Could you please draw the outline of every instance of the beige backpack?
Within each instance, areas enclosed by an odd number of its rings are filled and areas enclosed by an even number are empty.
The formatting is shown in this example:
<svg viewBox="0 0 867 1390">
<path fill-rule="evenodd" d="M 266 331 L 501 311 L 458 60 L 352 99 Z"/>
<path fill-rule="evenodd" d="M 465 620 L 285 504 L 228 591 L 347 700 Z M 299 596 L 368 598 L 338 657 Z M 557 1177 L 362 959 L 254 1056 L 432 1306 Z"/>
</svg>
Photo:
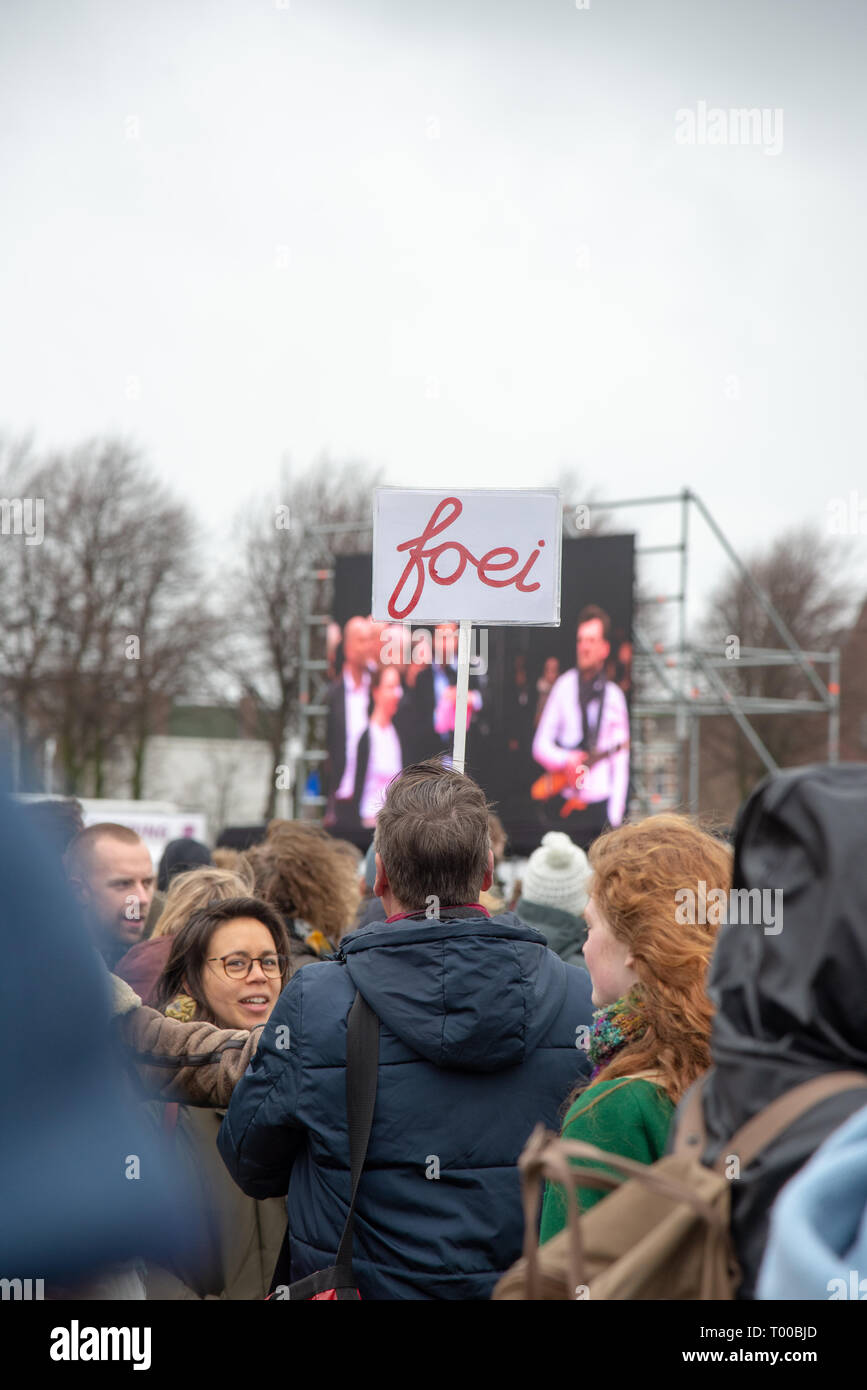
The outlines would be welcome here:
<svg viewBox="0 0 867 1390">
<path fill-rule="evenodd" d="M 864 1073 L 836 1072 L 805 1082 L 784 1094 L 740 1128 L 711 1168 L 699 1162 L 706 1143 L 701 1100 L 701 1081 L 690 1089 L 676 1133 L 674 1151 L 648 1166 L 578 1141 L 565 1140 L 537 1125 L 520 1158 L 525 1222 L 524 1255 L 498 1281 L 491 1298 L 501 1300 L 647 1299 L 682 1300 L 733 1299 L 741 1280 L 730 1237 L 730 1181 L 725 1170 L 735 1158 L 740 1172 L 793 1122 L 819 1102 L 839 1092 L 867 1086 Z M 538 1217 L 544 1179 L 558 1183 L 566 1190 L 568 1219 L 566 1228 L 539 1248 Z M 609 1190 L 609 1196 L 579 1216 L 575 1184 Z M 583 1166 L 590 1162 L 607 1164 L 615 1173 L 605 1173 Z M 584 1164 L 570 1164 L 570 1158 L 584 1159 Z"/>
</svg>

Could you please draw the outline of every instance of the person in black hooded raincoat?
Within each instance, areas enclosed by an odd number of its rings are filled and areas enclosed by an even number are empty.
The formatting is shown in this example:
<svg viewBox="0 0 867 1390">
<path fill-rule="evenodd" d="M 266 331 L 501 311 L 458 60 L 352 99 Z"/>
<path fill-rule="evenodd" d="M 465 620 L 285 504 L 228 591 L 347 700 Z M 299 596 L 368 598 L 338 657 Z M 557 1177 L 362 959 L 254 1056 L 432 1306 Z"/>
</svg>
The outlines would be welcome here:
<svg viewBox="0 0 867 1390">
<path fill-rule="evenodd" d="M 714 1063 L 701 1092 L 708 1139 L 703 1161 L 713 1163 L 740 1127 L 790 1088 L 833 1071 L 867 1071 L 867 765 L 843 764 L 800 768 L 767 777 L 744 804 L 736 826 L 733 890 L 766 890 L 762 922 L 735 923 L 733 912 L 720 931 L 708 977 L 708 992 L 717 1009 L 710 1043 Z M 767 1238 L 771 1207 L 780 1190 L 837 1127 L 865 1104 L 864 1090 L 848 1089 L 817 1104 L 780 1135 L 731 1183 L 732 1237 L 743 1277 L 738 1296 L 752 1299 Z"/>
</svg>

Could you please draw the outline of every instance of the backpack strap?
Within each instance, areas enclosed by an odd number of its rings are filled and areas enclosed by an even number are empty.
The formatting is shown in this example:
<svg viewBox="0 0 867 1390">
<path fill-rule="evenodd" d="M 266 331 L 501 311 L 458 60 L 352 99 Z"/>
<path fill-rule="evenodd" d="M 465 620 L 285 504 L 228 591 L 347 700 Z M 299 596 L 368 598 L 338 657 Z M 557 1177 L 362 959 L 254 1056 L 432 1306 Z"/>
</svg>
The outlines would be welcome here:
<svg viewBox="0 0 867 1390">
<path fill-rule="evenodd" d="M 348 1017 L 346 1086 L 351 1176 L 351 1191 L 350 1204 L 336 1259 L 336 1265 L 352 1265 L 355 1205 L 361 1176 L 366 1157 L 372 1125 L 378 1081 L 379 1039 L 379 1018 L 358 990 Z"/>
<path fill-rule="evenodd" d="M 583 1141 L 561 1139 L 550 1149 L 555 1150 L 557 1159 L 567 1156 L 595 1164 L 603 1164 L 614 1171 L 609 1174 L 587 1169 L 582 1164 L 562 1167 L 560 1171 L 570 1173 L 573 1185 L 609 1190 L 618 1187 L 630 1179 L 635 1179 L 660 1195 L 676 1201 L 690 1203 L 709 1225 L 719 1224 L 719 1218 L 710 1203 L 685 1183 L 659 1172 L 656 1163 L 646 1163 L 626 1158 L 616 1153 L 604 1150 Z M 545 1169 L 545 1176 L 554 1181 L 554 1171 Z M 544 1156 L 546 1164 L 551 1158 L 547 1151 Z"/>
<path fill-rule="evenodd" d="M 607 1193 L 632 1178 L 656 1194 L 676 1203 L 688 1203 L 712 1232 L 727 1228 L 727 1221 L 715 1207 L 688 1183 L 659 1172 L 657 1166 L 632 1160 L 581 1141 L 561 1139 L 538 1124 L 517 1161 L 522 1178 L 525 1233 L 523 1253 L 526 1271 L 527 1300 L 533 1301 L 540 1297 L 540 1281 L 538 1243 L 538 1217 L 543 1179 L 557 1184 L 566 1195 L 568 1241 L 567 1258 L 569 1299 L 574 1296 L 572 1291 L 587 1283 L 584 1245 L 576 1194 L 577 1186 L 600 1189 Z M 603 1164 L 612 1171 L 604 1172 L 586 1167 L 586 1163 Z M 583 1161 L 577 1166 L 569 1162 L 570 1157 Z"/>
<path fill-rule="evenodd" d="M 738 1156 L 742 1169 L 746 1167 L 793 1123 L 812 1108 L 826 1099 L 849 1090 L 867 1088 L 867 1074 L 853 1071 L 841 1071 L 825 1074 L 789 1089 L 746 1122 L 727 1143 L 713 1165 L 716 1171 L 724 1172 L 728 1155 Z M 684 1098 L 682 1115 L 677 1127 L 673 1150 L 677 1154 L 692 1153 L 700 1157 L 707 1145 L 707 1133 L 703 1114 L 702 1095 L 707 1073 L 689 1089 Z"/>
<path fill-rule="evenodd" d="M 706 1146 L 707 1136 L 703 1113 L 702 1095 L 707 1073 L 704 1073 L 686 1092 L 682 1102 L 683 1109 L 675 1133 L 672 1152 L 678 1155 L 693 1153 L 700 1157 Z"/>
<path fill-rule="evenodd" d="M 728 1149 L 738 1157 L 742 1168 L 747 1167 L 760 1152 L 769 1145 L 793 1123 L 810 1109 L 831 1096 L 855 1089 L 867 1089 L 867 1075 L 850 1070 L 825 1074 L 790 1089 L 754 1116 L 739 1129 L 730 1141 Z M 721 1172 L 726 1164 L 726 1155 L 721 1154 L 713 1166 Z"/>
<path fill-rule="evenodd" d="M 526 1268 L 527 1300 L 534 1301 L 540 1298 L 539 1251 L 539 1212 L 544 1176 L 561 1182 L 566 1194 L 569 1243 L 567 1255 L 569 1297 L 584 1281 L 584 1252 L 573 1176 L 564 1154 L 560 1152 L 561 1141 L 539 1122 L 528 1140 L 518 1160 L 522 1184 L 522 1197 L 525 1221 L 523 1254 Z"/>
</svg>

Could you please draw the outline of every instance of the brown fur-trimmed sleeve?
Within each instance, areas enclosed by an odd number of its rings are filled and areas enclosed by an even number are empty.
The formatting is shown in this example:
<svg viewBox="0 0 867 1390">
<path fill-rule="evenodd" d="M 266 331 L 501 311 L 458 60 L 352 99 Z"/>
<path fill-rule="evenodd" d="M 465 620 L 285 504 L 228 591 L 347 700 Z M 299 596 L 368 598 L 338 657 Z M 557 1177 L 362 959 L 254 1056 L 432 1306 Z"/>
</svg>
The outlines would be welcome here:
<svg viewBox="0 0 867 1390">
<path fill-rule="evenodd" d="M 184 1022 L 166 1017 L 158 1011 L 139 1004 L 115 1016 L 115 1025 L 128 1062 L 133 1066 L 146 1093 L 152 1099 L 181 1102 L 193 1105 L 227 1107 L 234 1086 L 246 1069 L 255 1051 L 264 1024 L 250 1031 L 222 1029 L 204 1022 Z"/>
</svg>

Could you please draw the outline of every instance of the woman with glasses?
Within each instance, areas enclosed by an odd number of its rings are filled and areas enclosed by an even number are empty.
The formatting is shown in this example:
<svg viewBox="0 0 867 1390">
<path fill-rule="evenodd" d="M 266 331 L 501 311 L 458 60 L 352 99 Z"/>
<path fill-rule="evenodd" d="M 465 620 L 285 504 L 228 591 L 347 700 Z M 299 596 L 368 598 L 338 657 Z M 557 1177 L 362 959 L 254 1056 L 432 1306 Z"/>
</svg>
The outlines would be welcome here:
<svg viewBox="0 0 867 1390">
<path fill-rule="evenodd" d="M 195 912 L 174 936 L 169 958 L 154 992 L 154 1007 L 175 1017 L 185 1007 L 188 1018 L 217 1022 L 223 1027 L 250 1029 L 266 1021 L 289 975 L 289 948 L 286 930 L 278 913 L 259 898 L 230 898 Z"/>
<path fill-rule="evenodd" d="M 147 1292 L 149 1299 L 265 1299 L 287 1224 L 284 1198 L 251 1199 L 240 1191 L 224 1166 L 215 1142 L 225 1111 L 195 1107 L 151 1105 L 149 1111 L 162 1130 L 166 1140 L 188 1164 L 201 1190 L 199 1256 L 193 1266 L 187 1261 L 148 1267 Z M 256 897 L 239 897 L 215 902 L 194 913 L 172 939 L 171 953 L 154 992 L 154 1007 L 171 1017 L 212 1022 L 229 1029 L 252 1029 L 266 1022 L 289 976 L 289 948 L 285 926 L 276 911 Z"/>
</svg>

